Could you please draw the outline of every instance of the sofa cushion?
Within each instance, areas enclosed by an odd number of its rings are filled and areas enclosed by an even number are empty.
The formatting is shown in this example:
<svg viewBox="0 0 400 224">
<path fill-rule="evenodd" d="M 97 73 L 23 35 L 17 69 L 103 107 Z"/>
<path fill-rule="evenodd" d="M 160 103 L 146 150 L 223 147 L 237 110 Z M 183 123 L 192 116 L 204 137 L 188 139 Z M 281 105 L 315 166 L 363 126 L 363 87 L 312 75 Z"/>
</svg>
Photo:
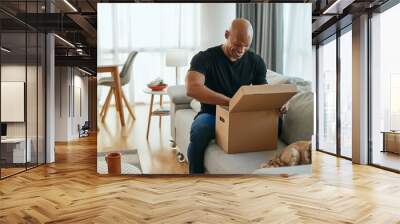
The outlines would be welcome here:
<svg viewBox="0 0 400 224">
<path fill-rule="evenodd" d="M 195 99 L 193 99 L 190 104 L 191 107 L 194 111 L 198 113 L 199 111 L 200 113 L 201 107 L 201 103 Z"/>
<path fill-rule="evenodd" d="M 280 84 L 295 84 L 299 91 L 311 91 L 311 82 L 309 81 L 305 81 L 304 79 L 296 77 L 288 76 L 283 75 L 278 73 L 271 70 L 267 70 L 266 77 L 267 80 L 269 84 L 273 85 Z"/>
<path fill-rule="evenodd" d="M 308 91 L 306 92 L 301 92 L 297 94 L 289 101 L 287 114 L 283 116 L 282 132 L 280 137 L 286 144 L 290 144 L 297 141 L 302 140 L 310 140 L 313 133 L 314 103 L 314 96 L 312 92 Z"/>
<path fill-rule="evenodd" d="M 288 77 L 281 74 L 275 72 L 271 70 L 267 70 L 266 77 L 268 84 L 274 85 L 281 84 L 287 84 L 288 82 Z"/>
<path fill-rule="evenodd" d="M 282 142 L 278 140 L 278 145 L 277 150 L 267 151 L 263 151 L 246 153 L 228 154 L 223 151 L 215 142 L 216 141 L 211 141 L 209 145 L 206 150 L 204 158 L 204 165 L 208 172 L 212 174 L 251 174 L 256 170 L 260 168 L 261 164 L 266 162 L 270 160 L 274 156 L 282 150 L 287 145 Z"/>
<path fill-rule="evenodd" d="M 292 77 L 288 76 L 288 84 L 292 84 L 296 85 L 297 89 L 301 92 L 310 91 L 312 91 L 311 86 L 311 82 L 309 81 L 305 81 L 304 79 L 296 77 Z"/>
</svg>

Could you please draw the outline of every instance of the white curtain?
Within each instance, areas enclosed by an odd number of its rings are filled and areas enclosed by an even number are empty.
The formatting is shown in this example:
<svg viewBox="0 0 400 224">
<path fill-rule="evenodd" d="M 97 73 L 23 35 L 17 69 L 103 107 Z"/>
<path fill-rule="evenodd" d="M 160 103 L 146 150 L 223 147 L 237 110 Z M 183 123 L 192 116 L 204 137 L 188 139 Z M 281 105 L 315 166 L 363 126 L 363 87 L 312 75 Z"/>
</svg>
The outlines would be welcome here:
<svg viewBox="0 0 400 224">
<path fill-rule="evenodd" d="M 199 4 L 154 4 L 102 3 L 98 5 L 98 44 L 97 42 L 98 53 L 97 60 L 99 65 L 123 64 L 129 52 L 134 50 L 139 52 L 135 60 L 133 67 L 133 79 L 129 84 L 123 87 L 125 92 L 129 95 L 130 101 L 141 102 L 149 102 L 150 96 L 143 93 L 147 83 L 158 77 L 162 78 L 168 85 L 175 85 L 175 68 L 170 67 L 166 67 L 165 60 L 166 52 L 170 49 L 186 49 L 189 53 L 189 61 L 199 47 L 200 43 L 200 33 Z M 99 98 L 104 101 L 106 90 L 99 87 Z M 187 70 L 188 66 L 180 68 L 180 74 L 184 74 Z M 183 83 L 184 75 L 181 75 L 180 83 Z"/>
<path fill-rule="evenodd" d="M 295 4 L 285 3 L 283 9 L 284 16 L 283 21 L 284 32 L 283 39 L 283 66 L 282 73 L 291 76 L 300 77 L 306 80 L 314 82 L 315 76 L 313 67 L 312 46 L 312 41 L 311 4 L 307 3 L 303 4 Z"/>
<path fill-rule="evenodd" d="M 237 6 L 237 16 L 246 18 L 253 24 L 254 30 L 254 36 L 252 45 L 252 49 L 264 59 L 267 65 L 267 68 L 289 76 L 300 77 L 309 81 L 314 81 L 315 73 L 314 73 L 312 53 L 311 8 L 311 3 L 298 4 L 286 3 L 239 3 Z"/>
</svg>

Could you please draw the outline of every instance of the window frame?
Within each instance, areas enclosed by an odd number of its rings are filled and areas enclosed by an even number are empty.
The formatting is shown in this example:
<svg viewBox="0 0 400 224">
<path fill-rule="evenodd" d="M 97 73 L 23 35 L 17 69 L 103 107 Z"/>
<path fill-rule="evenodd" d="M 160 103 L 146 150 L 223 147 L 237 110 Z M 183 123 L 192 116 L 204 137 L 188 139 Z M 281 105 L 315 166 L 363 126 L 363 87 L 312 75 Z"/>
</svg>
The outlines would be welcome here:
<svg viewBox="0 0 400 224">
<path fill-rule="evenodd" d="M 352 22 L 341 29 L 336 31 L 337 32 L 320 41 L 316 46 L 316 139 L 316 150 L 324 153 L 348 160 L 352 161 L 352 158 L 342 155 L 341 150 L 341 121 L 340 114 L 341 110 L 340 106 L 341 100 L 340 94 L 341 95 L 340 85 L 341 78 L 340 51 L 340 40 L 341 36 L 347 33 L 352 31 Z M 336 41 L 336 152 L 334 153 L 319 148 L 319 132 L 320 134 L 319 125 L 319 113 L 320 107 L 319 96 L 320 92 L 319 85 L 320 80 L 319 76 L 319 51 L 320 45 L 326 44 L 332 41 Z"/>
<path fill-rule="evenodd" d="M 385 170 L 397 173 L 400 173 L 400 170 L 399 170 L 382 165 L 374 163 L 373 160 L 373 140 L 372 119 L 372 115 L 373 117 L 372 110 L 372 96 L 373 92 L 372 83 L 372 63 L 373 65 L 372 58 L 372 39 L 373 41 L 372 34 L 372 19 L 378 14 L 384 13 L 386 11 L 399 4 L 400 2 L 399 0 L 389 0 L 384 3 L 378 7 L 368 11 L 368 28 L 367 32 L 368 46 L 367 62 L 368 66 L 367 70 L 368 84 L 368 109 L 367 113 L 368 121 L 368 153 L 367 151 L 368 156 L 367 161 L 368 159 L 368 165 Z"/>
</svg>

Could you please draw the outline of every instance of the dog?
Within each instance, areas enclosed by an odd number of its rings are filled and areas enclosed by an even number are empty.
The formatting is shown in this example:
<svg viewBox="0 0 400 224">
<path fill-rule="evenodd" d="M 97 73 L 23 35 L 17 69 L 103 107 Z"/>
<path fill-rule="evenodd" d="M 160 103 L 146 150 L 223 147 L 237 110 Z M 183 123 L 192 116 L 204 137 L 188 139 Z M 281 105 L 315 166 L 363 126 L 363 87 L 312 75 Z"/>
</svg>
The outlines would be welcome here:
<svg viewBox="0 0 400 224">
<path fill-rule="evenodd" d="M 298 141 L 296 142 L 291 144 L 282 150 L 280 154 L 276 155 L 267 163 L 262 163 L 261 168 L 281 167 L 282 166 L 294 166 L 298 165 L 311 164 L 311 142 L 309 141 Z"/>
</svg>

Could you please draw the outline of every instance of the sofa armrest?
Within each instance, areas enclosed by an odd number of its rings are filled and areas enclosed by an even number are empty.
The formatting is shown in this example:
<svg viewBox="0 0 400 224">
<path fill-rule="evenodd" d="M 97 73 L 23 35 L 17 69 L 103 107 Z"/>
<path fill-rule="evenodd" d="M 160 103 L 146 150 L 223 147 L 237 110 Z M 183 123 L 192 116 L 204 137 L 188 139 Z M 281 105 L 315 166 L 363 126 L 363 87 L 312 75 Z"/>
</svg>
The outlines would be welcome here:
<svg viewBox="0 0 400 224">
<path fill-rule="evenodd" d="M 171 101 L 170 108 L 170 120 L 171 136 L 173 141 L 176 141 L 175 116 L 176 112 L 178 110 L 186 109 L 190 109 L 190 102 L 191 102 L 193 98 L 187 96 L 186 93 L 186 89 L 184 85 L 177 85 L 175 86 L 170 86 L 167 91 L 167 93 Z"/>
<path fill-rule="evenodd" d="M 177 104 L 190 104 L 190 103 L 193 98 L 187 96 L 186 93 L 186 89 L 184 85 L 176 85 L 174 86 L 170 86 L 167 90 L 168 95 L 172 103 Z"/>
</svg>

